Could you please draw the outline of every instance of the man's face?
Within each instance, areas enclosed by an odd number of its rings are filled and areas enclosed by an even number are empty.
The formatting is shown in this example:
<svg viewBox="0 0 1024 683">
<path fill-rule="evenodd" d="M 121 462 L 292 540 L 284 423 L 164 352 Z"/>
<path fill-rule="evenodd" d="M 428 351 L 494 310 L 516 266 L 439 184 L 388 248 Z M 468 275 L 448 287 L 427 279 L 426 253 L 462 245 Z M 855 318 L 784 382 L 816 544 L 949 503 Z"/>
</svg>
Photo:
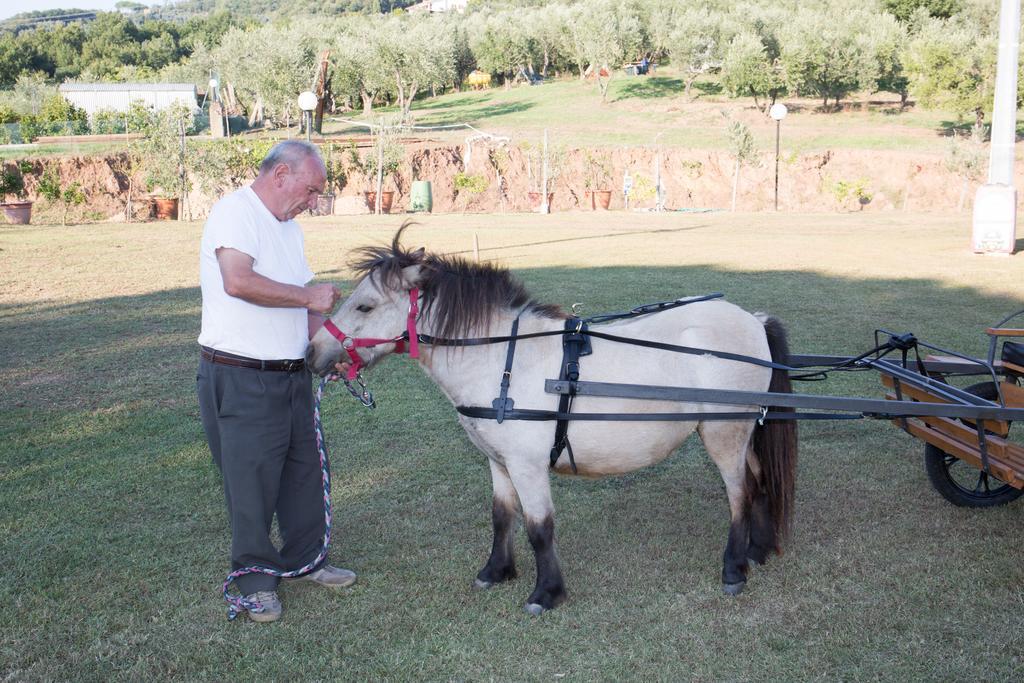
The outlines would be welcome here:
<svg viewBox="0 0 1024 683">
<path fill-rule="evenodd" d="M 322 164 L 317 159 L 310 157 L 286 170 L 282 170 L 280 177 L 283 196 L 283 220 L 291 220 L 304 211 L 315 207 L 318 195 L 324 192 L 326 177 Z"/>
</svg>

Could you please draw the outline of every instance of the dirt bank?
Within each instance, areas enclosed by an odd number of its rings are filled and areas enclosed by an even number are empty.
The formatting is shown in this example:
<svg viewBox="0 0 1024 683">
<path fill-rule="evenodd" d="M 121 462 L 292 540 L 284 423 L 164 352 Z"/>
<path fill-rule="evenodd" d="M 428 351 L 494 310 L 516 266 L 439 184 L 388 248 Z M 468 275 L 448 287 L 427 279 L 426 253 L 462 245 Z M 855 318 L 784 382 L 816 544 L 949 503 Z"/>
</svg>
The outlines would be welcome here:
<svg viewBox="0 0 1024 683">
<path fill-rule="evenodd" d="M 813 155 L 790 155 L 779 160 L 779 209 L 785 211 L 876 211 L 899 210 L 935 212 L 955 211 L 964 200 L 964 210 L 969 210 L 975 184 L 963 195 L 964 181 L 945 168 L 943 157 L 910 152 L 837 150 Z M 606 151 L 609 172 L 604 179 L 594 183 L 592 153 L 577 149 L 564 151 L 552 168 L 553 212 L 591 208 L 591 203 L 585 194 L 591 184 L 612 190 L 611 210 L 624 209 L 623 176 L 628 173 L 634 182 L 629 208 L 651 208 L 656 205 L 655 186 L 659 164 L 667 209 L 730 208 L 734 162 L 726 152 L 624 148 Z M 432 182 L 433 212 L 514 212 L 535 210 L 527 193 L 539 189 L 539 163 L 516 146 L 499 148 L 476 145 L 468 153 L 464 147 L 423 145 L 407 151 L 402 170 L 386 182 L 385 189 L 395 191 L 393 213 L 407 210 L 412 178 Z M 30 200 L 39 200 L 39 179 L 47 168 L 54 168 L 64 185 L 78 181 L 87 197 L 86 204 L 74 211 L 79 220 L 123 220 L 131 185 L 135 218 L 148 216 L 150 206 L 140 197 L 138 177 L 131 183 L 123 154 L 103 157 L 77 157 L 29 160 L 32 168 L 25 181 Z M 740 211 L 772 210 L 774 204 L 775 157 L 765 154 L 758 165 L 742 167 L 736 203 Z M 335 205 L 335 214 L 368 212 L 361 193 L 372 188 L 372 182 L 353 169 Z M 204 217 L 214 199 L 195 191 L 188 196 L 187 210 L 194 219 Z M 36 216 L 48 217 L 46 203 L 42 201 Z M 1018 172 L 1018 186 L 1024 173 Z"/>
</svg>

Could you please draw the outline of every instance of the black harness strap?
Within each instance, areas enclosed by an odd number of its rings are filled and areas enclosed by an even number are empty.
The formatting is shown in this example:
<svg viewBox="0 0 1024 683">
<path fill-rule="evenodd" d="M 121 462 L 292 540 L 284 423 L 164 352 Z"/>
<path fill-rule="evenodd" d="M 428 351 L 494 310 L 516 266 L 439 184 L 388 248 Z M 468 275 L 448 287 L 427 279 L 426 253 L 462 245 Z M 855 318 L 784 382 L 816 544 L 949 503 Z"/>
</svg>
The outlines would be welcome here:
<svg viewBox="0 0 1024 683">
<path fill-rule="evenodd" d="M 510 385 L 511 372 L 513 364 L 517 338 L 517 334 L 520 317 L 517 315 L 512 324 L 511 333 L 508 339 L 507 352 L 505 366 L 500 383 L 499 396 L 492 401 L 492 405 L 495 412 L 494 418 L 499 424 L 504 421 L 506 413 L 514 408 L 514 400 L 507 397 Z"/>
<path fill-rule="evenodd" d="M 566 320 L 563 335 L 563 356 L 560 370 L 559 379 L 574 382 L 579 379 L 580 372 L 579 357 L 593 353 L 587 331 L 588 322 L 575 317 Z M 550 453 L 550 467 L 554 467 L 563 450 L 567 451 L 573 473 L 577 472 L 573 451 L 567 435 L 568 427 L 568 417 L 559 417 L 557 421 L 553 446 Z M 571 413 L 575 390 L 560 395 L 557 413 L 569 417 Z"/>
<path fill-rule="evenodd" d="M 555 420 L 576 421 L 664 422 L 673 421 L 735 421 L 764 420 L 768 421 L 805 419 L 816 420 L 892 419 L 899 418 L 899 414 L 864 413 L 848 414 L 781 411 L 753 412 L 697 412 L 675 413 L 576 413 L 530 409 L 513 409 L 505 412 L 504 420 L 539 421 L 551 421 Z M 492 408 L 473 406 L 456 406 L 457 412 L 465 417 L 484 419 L 496 419 L 496 411 Z"/>
</svg>

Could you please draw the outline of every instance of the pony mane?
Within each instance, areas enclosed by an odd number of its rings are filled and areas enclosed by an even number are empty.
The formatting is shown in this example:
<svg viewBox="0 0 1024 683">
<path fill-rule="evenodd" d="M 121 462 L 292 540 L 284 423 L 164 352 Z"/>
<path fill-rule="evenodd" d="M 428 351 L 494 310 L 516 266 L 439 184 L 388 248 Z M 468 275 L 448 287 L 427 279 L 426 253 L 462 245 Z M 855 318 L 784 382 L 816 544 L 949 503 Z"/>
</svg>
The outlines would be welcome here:
<svg viewBox="0 0 1024 683">
<path fill-rule="evenodd" d="M 425 253 L 422 249 L 413 251 L 406 250 L 400 243 L 401 235 L 411 223 L 407 221 L 397 231 L 390 246 L 370 246 L 356 249 L 350 266 L 363 280 L 372 273 L 377 273 L 380 286 L 395 288 L 402 287 L 402 270 L 415 264 L 422 267 L 422 279 L 420 285 L 423 296 L 421 315 L 432 315 L 436 335 L 445 338 L 459 338 L 487 328 L 496 311 L 524 311 L 554 319 L 566 319 L 566 315 L 558 306 L 538 303 L 532 298 L 523 285 L 507 268 L 487 263 L 472 263 L 458 256 Z"/>
</svg>

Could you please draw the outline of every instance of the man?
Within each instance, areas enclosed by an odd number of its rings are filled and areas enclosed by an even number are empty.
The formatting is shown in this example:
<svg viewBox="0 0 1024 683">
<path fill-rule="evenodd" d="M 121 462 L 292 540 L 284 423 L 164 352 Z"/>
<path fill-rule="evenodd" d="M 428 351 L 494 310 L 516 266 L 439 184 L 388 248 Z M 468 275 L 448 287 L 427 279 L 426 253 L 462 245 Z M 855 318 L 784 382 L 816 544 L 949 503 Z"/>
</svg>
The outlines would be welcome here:
<svg viewBox="0 0 1024 683">
<path fill-rule="evenodd" d="M 232 568 L 258 566 L 283 571 L 295 570 L 317 559 L 325 529 L 321 470 L 313 426 L 311 377 L 302 360 L 309 338 L 335 306 L 340 293 L 332 284 L 308 284 L 313 276 L 305 257 L 302 231 L 293 218 L 314 205 L 325 184 L 326 168 L 315 147 L 304 142 L 286 141 L 274 146 L 262 163 L 256 181 L 216 202 L 206 223 L 200 247 L 200 275 L 202 298 L 201 360 L 196 381 L 201 417 L 213 458 L 222 474 L 232 534 Z M 253 621 L 276 621 L 283 611 L 276 591 L 280 578 L 252 572 L 234 580 L 241 593 L 264 608 L 260 613 L 248 612 Z M 304 578 L 332 588 L 352 585 L 355 573 L 324 563 Z M 275 512 L 283 543 L 279 551 L 269 537 Z"/>
</svg>

